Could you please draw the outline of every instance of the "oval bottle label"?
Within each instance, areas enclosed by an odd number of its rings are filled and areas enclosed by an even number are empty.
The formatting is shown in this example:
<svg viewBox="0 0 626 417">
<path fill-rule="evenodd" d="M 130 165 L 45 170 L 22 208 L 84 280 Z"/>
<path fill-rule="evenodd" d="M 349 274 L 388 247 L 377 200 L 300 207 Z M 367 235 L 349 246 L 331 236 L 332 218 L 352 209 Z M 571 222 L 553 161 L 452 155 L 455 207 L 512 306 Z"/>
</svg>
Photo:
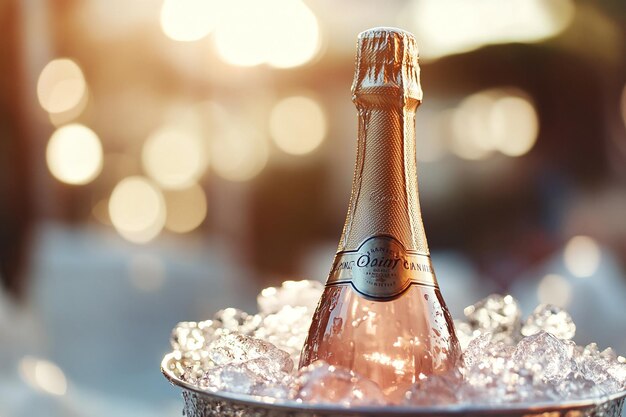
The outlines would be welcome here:
<svg viewBox="0 0 626 417">
<path fill-rule="evenodd" d="M 437 283 L 431 261 L 430 256 L 407 250 L 398 240 L 391 236 L 380 235 L 368 238 L 354 251 L 343 251 L 336 254 L 326 285 L 332 285 L 351 284 L 358 293 L 369 299 L 384 301 L 394 299 L 408 289 L 410 285 L 422 285 L 437 287 Z"/>
</svg>

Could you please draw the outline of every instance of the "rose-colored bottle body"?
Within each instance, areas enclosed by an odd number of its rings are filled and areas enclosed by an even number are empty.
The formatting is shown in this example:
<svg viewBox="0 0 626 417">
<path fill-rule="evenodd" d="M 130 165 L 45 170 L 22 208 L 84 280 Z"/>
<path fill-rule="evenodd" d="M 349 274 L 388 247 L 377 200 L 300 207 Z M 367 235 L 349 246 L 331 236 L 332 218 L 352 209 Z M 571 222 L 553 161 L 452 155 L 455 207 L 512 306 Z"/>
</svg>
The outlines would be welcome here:
<svg viewBox="0 0 626 417">
<path fill-rule="evenodd" d="M 413 36 L 399 29 L 377 28 L 359 34 L 355 75 L 352 92 L 359 116 L 359 127 L 356 165 L 350 203 L 343 232 L 325 289 L 316 311 L 301 357 L 300 367 L 318 360 L 349 368 L 373 380 L 392 398 L 422 376 L 442 373 L 456 366 L 460 353 L 451 318 L 441 295 L 430 259 L 418 198 L 415 140 L 415 112 L 422 99 L 417 60 L 417 50 Z"/>
</svg>

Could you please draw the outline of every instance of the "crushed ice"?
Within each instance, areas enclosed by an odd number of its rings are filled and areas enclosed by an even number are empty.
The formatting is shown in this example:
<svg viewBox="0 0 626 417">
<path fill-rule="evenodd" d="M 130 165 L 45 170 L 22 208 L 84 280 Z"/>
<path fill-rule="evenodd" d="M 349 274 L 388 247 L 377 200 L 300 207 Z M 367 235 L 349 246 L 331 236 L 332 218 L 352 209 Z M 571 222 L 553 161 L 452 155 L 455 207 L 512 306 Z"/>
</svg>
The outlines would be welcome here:
<svg viewBox="0 0 626 417">
<path fill-rule="evenodd" d="M 407 391 L 400 405 L 435 406 L 457 403 L 488 404 L 522 403 L 571 400 L 602 396 L 626 389 L 626 360 L 610 348 L 600 351 L 596 344 L 578 346 L 572 341 L 576 327 L 568 312 L 552 305 L 540 305 L 524 321 L 518 304 L 512 296 L 491 295 L 464 310 L 466 321 L 455 321 L 456 332 L 463 349 L 463 359 L 458 369 L 443 375 L 436 375 L 420 379 Z M 204 390 L 221 391 L 314 403 L 334 403 L 344 406 L 381 405 L 390 404 L 376 383 L 354 372 L 319 361 L 301 370 L 296 369 L 315 307 L 323 289 L 322 283 L 313 281 L 287 281 L 279 288 L 266 288 L 257 298 L 260 313 L 252 315 L 233 308 L 218 311 L 211 320 L 179 323 L 172 332 L 171 343 L 177 360 L 171 368 L 179 378 Z"/>
</svg>

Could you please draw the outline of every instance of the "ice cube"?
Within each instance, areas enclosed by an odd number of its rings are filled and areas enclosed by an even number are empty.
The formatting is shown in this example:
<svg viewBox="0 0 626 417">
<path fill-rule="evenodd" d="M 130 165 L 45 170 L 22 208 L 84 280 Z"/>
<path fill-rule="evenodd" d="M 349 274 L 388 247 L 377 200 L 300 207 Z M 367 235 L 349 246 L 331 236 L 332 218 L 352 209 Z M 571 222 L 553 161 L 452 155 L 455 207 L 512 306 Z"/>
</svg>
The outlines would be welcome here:
<svg viewBox="0 0 626 417">
<path fill-rule="evenodd" d="M 418 406 L 432 406 L 452 404 L 458 401 L 457 394 L 463 381 L 463 376 L 457 368 L 451 371 L 441 375 L 432 375 L 419 380 L 413 386 L 406 394 L 406 404 Z"/>
<path fill-rule="evenodd" d="M 290 389 L 288 384 L 263 384 L 263 385 L 255 387 L 253 391 L 253 395 L 275 398 L 276 399 L 289 399 Z"/>
<path fill-rule="evenodd" d="M 626 390 L 626 363 L 620 363 L 616 361 L 607 367 L 607 373 L 617 382 L 616 387 L 618 391 Z"/>
<path fill-rule="evenodd" d="M 212 320 L 201 322 L 181 322 L 176 325 L 172 331 L 170 342 L 173 350 L 186 351 L 192 351 L 204 348 L 207 337 L 211 335 L 213 331 L 212 326 Z"/>
<path fill-rule="evenodd" d="M 317 281 L 304 280 L 300 281 L 286 281 L 282 283 L 281 287 L 270 287 L 263 290 L 257 298 L 259 310 L 262 314 L 272 314 L 277 312 L 286 306 L 297 307 L 305 307 L 309 310 L 314 310 L 322 294 L 324 288 L 323 284 Z"/>
<path fill-rule="evenodd" d="M 286 398 L 288 393 L 288 384 L 290 380 L 290 375 L 282 370 L 277 370 L 273 364 L 271 359 L 265 358 L 257 358 L 245 362 L 237 363 L 232 363 L 206 370 L 206 373 L 198 380 L 197 385 L 205 389 L 211 389 L 244 394 L 268 396 L 276 398 Z"/>
<path fill-rule="evenodd" d="M 173 350 L 179 352 L 181 356 L 179 374 L 187 374 L 188 376 L 197 372 L 201 368 L 213 365 L 208 358 L 207 345 L 211 341 L 214 336 L 213 322 L 210 320 L 199 322 L 182 322 L 177 324 L 172 331 L 170 341 Z"/>
<path fill-rule="evenodd" d="M 491 343 L 492 337 L 490 333 L 486 333 L 475 338 L 469 343 L 463 353 L 463 358 L 465 367 L 469 368 L 479 361 L 484 357 L 487 346 Z"/>
<path fill-rule="evenodd" d="M 515 350 L 514 359 L 517 365 L 522 368 L 528 369 L 532 372 L 534 377 L 542 379 L 544 381 L 559 381 L 566 377 L 571 371 L 574 365 L 566 345 L 562 343 L 560 339 L 551 334 L 543 331 L 537 333 L 526 337 L 519 342 Z"/>
<path fill-rule="evenodd" d="M 210 368 L 210 366 L 204 366 L 198 362 L 192 362 L 188 365 L 184 365 L 183 362 L 179 362 L 179 366 L 177 374 L 181 380 L 197 385 L 199 380 L 203 377 L 205 370 Z"/>
<path fill-rule="evenodd" d="M 554 399 L 559 401 L 568 400 L 581 399 L 601 396 L 607 393 L 591 380 L 584 377 L 584 375 L 577 371 L 573 371 L 561 380 L 554 384 L 554 389 L 557 395 Z"/>
<path fill-rule="evenodd" d="M 197 383 L 202 389 L 213 389 L 222 391 L 246 394 L 250 394 L 254 385 L 257 381 L 257 377 L 246 369 L 242 364 L 230 364 L 209 369 L 206 372 Z"/>
<path fill-rule="evenodd" d="M 270 342 L 279 348 L 289 353 L 295 364 L 299 363 L 300 353 L 308 333 L 312 318 L 313 311 L 305 307 L 294 307 L 286 305 L 278 311 L 263 318 L 262 323 L 254 333 L 254 337 Z"/>
<path fill-rule="evenodd" d="M 268 359 L 268 365 L 274 370 L 290 373 L 293 368 L 293 362 L 287 352 L 279 349 L 271 343 L 244 335 L 236 333 L 231 333 L 220 337 L 212 342 L 208 347 L 208 351 L 209 359 L 217 366 L 241 363 L 260 358 L 264 358 Z"/>
<path fill-rule="evenodd" d="M 626 388 L 626 364 L 620 362 L 617 358 L 613 359 L 615 353 L 607 350 L 600 352 L 596 343 L 592 343 L 583 348 L 578 348 L 575 353 L 574 358 L 579 370 L 585 378 L 589 379 L 595 382 L 598 387 L 609 393 L 617 392 Z"/>
<path fill-rule="evenodd" d="M 625 387 L 623 383 L 615 379 L 609 372 L 609 366 L 602 361 L 596 358 L 592 358 L 588 357 L 581 360 L 578 364 L 580 370 L 584 377 L 591 380 L 599 387 L 608 393 L 611 393 L 619 391 Z"/>
<path fill-rule="evenodd" d="M 518 366 L 512 358 L 516 348 L 501 342 L 489 342 L 490 335 L 486 334 L 473 340 L 464 354 L 464 358 L 466 365 L 463 371 L 466 383 L 460 386 L 457 396 L 463 400 L 474 403 L 501 403 L 525 401 L 536 396 L 536 391 L 533 385 L 533 378 L 529 371 Z"/>
<path fill-rule="evenodd" d="M 504 296 L 496 294 L 492 294 L 475 304 L 465 308 L 464 313 L 473 329 L 483 333 L 488 332 L 492 334 L 493 341 L 501 341 L 510 344 L 515 343 L 519 338 L 519 331 L 521 324 L 521 311 L 517 302 L 512 296 L 508 295 Z"/>
<path fill-rule="evenodd" d="M 455 333 L 459 341 L 462 350 L 465 350 L 471 341 L 477 337 L 481 335 L 480 331 L 474 329 L 472 326 L 465 322 L 458 320 L 454 320 Z"/>
<path fill-rule="evenodd" d="M 524 323 L 521 329 L 522 335 L 527 336 L 533 335 L 541 331 L 548 332 L 561 339 L 571 339 L 575 336 L 576 327 L 570 315 L 564 310 L 555 306 L 547 304 L 539 304 Z"/>
<path fill-rule="evenodd" d="M 262 319 L 261 315 L 251 315 L 241 310 L 233 308 L 227 308 L 217 312 L 214 316 L 212 326 L 215 331 L 215 335 L 219 336 L 234 332 L 246 335 L 252 335 L 261 323 Z"/>
<path fill-rule="evenodd" d="M 385 397 L 379 386 L 372 381 L 353 372 L 343 368 L 330 365 L 322 361 L 317 361 L 306 367 L 301 369 L 295 381 L 293 397 L 304 402 L 313 403 L 333 403 L 347 406 L 380 405 L 385 404 Z"/>
<path fill-rule="evenodd" d="M 616 361 L 618 360 L 618 356 L 612 347 L 608 347 L 598 354 L 603 358 L 610 361 Z"/>
</svg>

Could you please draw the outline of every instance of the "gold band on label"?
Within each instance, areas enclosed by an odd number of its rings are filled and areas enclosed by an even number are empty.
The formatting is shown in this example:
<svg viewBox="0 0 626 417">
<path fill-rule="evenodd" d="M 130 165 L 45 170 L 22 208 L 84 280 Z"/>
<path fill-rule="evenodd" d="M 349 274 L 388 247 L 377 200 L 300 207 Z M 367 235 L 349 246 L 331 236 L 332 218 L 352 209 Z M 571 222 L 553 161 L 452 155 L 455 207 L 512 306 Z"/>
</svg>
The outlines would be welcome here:
<svg viewBox="0 0 626 417">
<path fill-rule="evenodd" d="M 438 287 L 431 261 L 429 256 L 412 251 L 407 251 L 399 241 L 391 236 L 379 235 L 366 239 L 355 251 L 343 251 L 336 254 L 334 262 L 326 284 L 328 286 L 344 284 L 351 284 L 355 290 L 366 298 L 383 301 L 393 299 L 401 294 L 411 285 L 422 285 L 434 287 Z"/>
</svg>

